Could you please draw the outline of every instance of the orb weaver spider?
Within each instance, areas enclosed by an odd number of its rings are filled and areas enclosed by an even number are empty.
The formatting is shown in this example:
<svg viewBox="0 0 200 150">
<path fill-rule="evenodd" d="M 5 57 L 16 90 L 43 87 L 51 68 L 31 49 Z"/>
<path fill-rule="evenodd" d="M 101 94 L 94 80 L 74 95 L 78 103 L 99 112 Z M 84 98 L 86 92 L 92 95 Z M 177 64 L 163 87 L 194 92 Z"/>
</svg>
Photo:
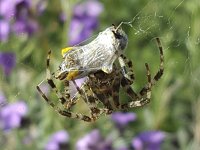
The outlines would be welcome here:
<svg viewBox="0 0 200 150">
<path fill-rule="evenodd" d="M 76 81 L 72 80 L 75 85 L 78 92 L 77 92 L 73 98 L 69 99 L 69 82 L 64 82 L 65 86 L 65 96 L 59 91 L 51 78 L 49 67 L 50 57 L 50 52 L 47 58 L 47 79 L 49 84 L 53 89 L 57 95 L 64 107 L 64 109 L 61 109 L 58 107 L 50 100 L 47 97 L 41 90 L 38 84 L 37 88 L 39 92 L 49 105 L 55 109 L 58 113 L 64 116 L 71 118 L 76 118 L 83 121 L 90 122 L 94 121 L 99 118 L 100 115 L 104 113 L 106 114 L 110 114 L 114 111 L 118 110 L 122 110 L 135 107 L 140 107 L 150 102 L 151 94 L 151 89 L 154 84 L 160 79 L 163 74 L 164 69 L 163 66 L 164 60 L 163 53 L 163 49 L 159 38 L 156 39 L 160 53 L 160 66 L 158 71 L 152 80 L 148 64 L 146 62 L 145 64 L 147 72 L 147 80 L 148 82 L 137 95 L 131 87 L 132 82 L 133 84 L 134 76 L 132 66 L 132 62 L 128 60 L 125 56 L 122 56 L 126 63 L 120 68 L 113 64 L 113 70 L 109 75 L 101 70 L 88 74 L 87 80 L 83 83 L 81 87 L 76 86 Z M 69 110 L 81 99 L 87 104 L 90 110 L 90 116 L 84 115 L 79 113 L 75 113 Z M 128 96 L 133 100 L 122 105 L 119 100 L 119 90 L 121 86 L 124 89 L 128 95 Z M 131 79 L 125 78 L 124 73 L 131 75 Z M 128 68 L 127 72 L 126 67 Z M 129 66 L 124 65 L 126 64 Z M 66 81 L 68 80 L 63 80 Z"/>
</svg>

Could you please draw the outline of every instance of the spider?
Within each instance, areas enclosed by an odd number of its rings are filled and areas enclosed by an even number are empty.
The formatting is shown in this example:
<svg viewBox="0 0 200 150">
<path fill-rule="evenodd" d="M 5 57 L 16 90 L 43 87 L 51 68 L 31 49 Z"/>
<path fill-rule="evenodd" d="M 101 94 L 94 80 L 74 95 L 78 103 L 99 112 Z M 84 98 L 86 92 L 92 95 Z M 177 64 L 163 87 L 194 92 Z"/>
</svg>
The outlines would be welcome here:
<svg viewBox="0 0 200 150">
<path fill-rule="evenodd" d="M 76 83 L 74 79 L 70 80 L 71 81 L 73 82 L 80 96 L 80 99 L 82 99 L 89 105 L 91 116 L 84 115 L 79 113 L 75 113 L 70 110 L 71 108 L 75 103 L 73 102 L 77 101 L 76 102 L 78 101 L 73 99 L 75 98 L 70 99 L 69 86 L 69 81 L 67 78 L 62 79 L 64 86 L 64 92 L 59 91 L 51 76 L 52 75 L 54 75 L 54 73 L 51 73 L 50 70 L 49 65 L 50 67 L 50 59 L 51 51 L 49 51 L 46 62 L 47 68 L 46 72 L 47 76 L 47 81 L 50 86 L 56 94 L 58 98 L 60 103 L 63 105 L 64 109 L 57 107 L 44 93 L 39 87 L 40 85 L 43 81 L 39 84 L 36 87 L 40 94 L 48 104 L 52 107 L 60 114 L 67 117 L 71 118 L 75 118 L 89 122 L 94 121 L 99 117 L 99 115 L 106 112 L 108 114 L 110 110 L 109 110 L 106 108 L 97 108 L 96 106 L 92 107 L 87 101 L 88 97 L 88 95 L 86 95 L 93 91 L 89 90 L 87 92 L 87 94 L 85 94 L 86 86 L 85 89 L 79 88 Z M 123 58 L 125 62 L 122 67 L 119 68 L 123 71 L 123 77 L 125 73 L 128 76 L 124 77 L 129 81 L 132 82 L 132 81 L 125 77 L 129 76 L 131 77 L 129 78 L 133 78 L 133 70 L 130 68 L 128 72 L 127 71 L 125 65 L 126 64 L 133 64 L 123 55 L 120 56 L 123 57 Z M 108 73 L 106 73 L 101 70 L 98 70 L 102 73 L 106 75 Z M 113 75 L 115 74 L 115 70 L 113 70 L 111 74 Z M 96 101 L 95 104 L 98 100 L 98 99 L 94 100 Z M 115 69 L 115 64 L 114 67 Z M 95 73 L 90 73 L 93 74 Z"/>
<path fill-rule="evenodd" d="M 133 84 L 134 76 L 132 66 L 132 62 L 128 60 L 124 55 L 123 58 L 128 66 L 124 66 L 123 68 L 117 66 L 117 65 L 113 64 L 113 71 L 109 74 L 108 74 L 101 70 L 99 70 L 93 73 L 88 74 L 87 80 L 83 83 L 81 87 L 76 86 L 76 81 L 72 80 L 76 87 L 78 91 L 73 98 L 69 99 L 69 89 L 68 82 L 64 82 L 65 86 L 65 96 L 57 89 L 53 81 L 50 77 L 49 63 L 50 59 L 50 52 L 47 58 L 47 78 L 48 82 L 55 92 L 63 105 L 64 109 L 58 107 L 50 100 L 46 96 L 41 90 L 38 84 L 37 88 L 40 93 L 47 103 L 52 107 L 60 114 L 67 117 L 72 118 L 76 118 L 85 121 L 90 122 L 94 121 L 99 118 L 100 115 L 104 113 L 106 114 L 110 114 L 114 111 L 118 110 L 122 110 L 135 107 L 140 107 L 150 102 L 151 94 L 151 89 L 154 84 L 160 79 L 163 74 L 164 69 L 163 66 L 164 61 L 163 52 L 162 46 L 159 38 L 156 38 L 157 43 L 160 51 L 160 68 L 152 80 L 151 76 L 148 63 L 144 63 L 147 71 L 147 80 L 148 82 L 137 95 L 131 87 L 132 82 Z M 75 113 L 70 110 L 81 98 L 89 107 L 90 111 L 90 116 L 85 115 L 80 113 Z M 121 86 L 124 89 L 128 95 L 132 100 L 132 101 L 122 104 L 120 103 L 119 98 L 119 90 Z M 124 73 L 131 75 L 131 79 L 125 78 Z"/>
</svg>

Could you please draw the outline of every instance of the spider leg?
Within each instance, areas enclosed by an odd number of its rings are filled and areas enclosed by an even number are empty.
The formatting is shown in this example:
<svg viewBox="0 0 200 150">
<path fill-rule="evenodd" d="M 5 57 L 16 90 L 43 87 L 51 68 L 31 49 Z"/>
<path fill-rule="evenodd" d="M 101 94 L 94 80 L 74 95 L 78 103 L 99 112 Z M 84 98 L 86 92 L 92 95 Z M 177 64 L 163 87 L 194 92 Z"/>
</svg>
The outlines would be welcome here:
<svg viewBox="0 0 200 150">
<path fill-rule="evenodd" d="M 125 79 L 121 81 L 124 81 L 122 82 L 121 82 L 128 95 L 134 100 L 132 101 L 122 105 L 121 107 L 122 109 L 126 109 L 135 107 L 139 107 L 145 105 L 150 102 L 151 94 L 151 76 L 148 64 L 146 62 L 145 65 L 147 72 L 147 77 L 148 81 L 147 88 L 144 90 L 146 91 L 145 95 L 140 95 L 140 94 L 138 95 L 134 92 L 130 85 L 126 84 Z"/>
<path fill-rule="evenodd" d="M 151 81 L 151 86 L 155 85 L 158 80 L 160 79 L 163 74 L 164 70 L 164 62 L 163 49 L 159 38 L 157 37 L 156 39 L 160 54 L 160 66 L 158 71 L 155 75 Z M 144 89 L 143 87 L 141 91 L 140 90 L 140 95 L 145 95 L 147 91 L 148 87 L 148 85 L 146 85 L 145 87 L 144 85 Z"/>
<path fill-rule="evenodd" d="M 78 102 L 77 101 L 73 101 L 72 97 L 71 99 L 70 97 L 69 82 L 68 80 L 64 80 L 64 94 L 66 95 L 64 95 L 66 99 L 67 99 L 69 100 L 64 102 L 66 103 L 63 103 L 63 105 L 65 109 L 69 109 L 74 105 Z"/>
<path fill-rule="evenodd" d="M 147 85 L 144 86 L 141 90 L 138 95 L 140 100 L 141 99 L 144 99 L 144 104 L 138 104 L 142 106 L 143 105 L 149 101 L 150 101 L 151 95 L 151 89 L 153 85 L 155 85 L 156 82 L 160 79 L 163 74 L 164 70 L 164 62 L 163 49 L 159 38 L 157 37 L 156 39 L 160 54 L 160 66 L 158 71 L 155 76 L 154 76 L 152 80 L 151 77 L 148 64 L 147 63 L 145 64 L 147 72 L 147 77 L 148 81 Z M 131 88 L 132 87 L 126 86 L 125 88 L 128 94 L 137 97 L 137 96 L 133 92 Z M 134 105 L 137 106 L 137 104 L 132 103 L 134 104 L 129 104 L 131 107 L 131 105 L 134 106 Z M 125 82 L 125 79 L 124 79 L 121 81 Z M 127 83 L 124 83 L 124 85 L 127 85 Z M 137 99 L 138 99 L 138 98 L 135 98 Z M 123 87 L 123 84 L 122 85 Z"/>
<path fill-rule="evenodd" d="M 151 80 L 152 84 L 152 85 L 156 85 L 154 84 L 160 79 L 163 74 L 164 70 L 164 61 L 163 48 L 161 44 L 160 39 L 157 37 L 156 39 L 160 54 L 160 66 L 158 71 L 154 77 L 152 82 Z"/>
<path fill-rule="evenodd" d="M 86 81 L 82 84 L 81 88 L 78 87 L 75 81 L 73 82 L 78 92 L 77 92 L 73 98 L 73 101 L 78 101 L 79 99 L 83 99 L 84 102 L 85 100 L 85 103 L 89 106 L 89 110 L 90 109 L 92 113 L 96 113 L 94 112 L 93 111 L 97 105 L 97 101 L 96 101 L 94 96 L 93 98 L 93 93 L 87 83 L 88 82 L 87 78 Z"/>
<path fill-rule="evenodd" d="M 110 96 L 111 98 L 110 94 L 104 93 L 100 92 L 102 93 L 95 93 L 95 94 L 98 99 L 103 105 L 106 109 L 113 110 L 112 104 L 110 102 Z"/>
<path fill-rule="evenodd" d="M 125 77 L 128 82 L 131 82 L 128 84 L 132 84 L 135 78 L 134 74 L 132 61 L 130 61 L 127 57 L 122 54 L 121 54 L 118 59 L 119 61 L 119 63 L 121 67 L 123 76 Z M 128 71 L 127 69 L 128 66 Z"/>
<path fill-rule="evenodd" d="M 86 100 L 84 99 L 88 99 L 87 98 L 83 90 L 76 84 L 75 80 L 72 80 L 73 83 L 75 87 L 78 92 L 76 93 L 79 93 L 80 96 L 76 99 L 74 98 L 75 96 L 72 98 L 71 98 L 69 103 L 67 103 L 67 107 L 65 108 L 70 108 L 78 102 L 79 98 L 79 97 L 85 100 L 84 101 Z M 69 88 L 69 85 L 68 83 L 68 86 L 65 86 Z M 68 93 L 69 91 L 69 90 L 68 88 Z M 83 97 L 84 94 L 84 98 Z"/>
<path fill-rule="evenodd" d="M 68 109 L 69 107 L 69 103 L 72 101 L 69 101 L 70 96 L 69 91 L 69 81 L 65 80 L 64 82 L 65 90 L 64 88 L 65 92 L 65 93 L 64 97 L 63 95 L 57 88 L 51 76 L 50 67 L 49 68 L 50 64 L 50 59 L 51 51 L 49 51 L 47 56 L 46 65 L 47 69 L 46 70 L 46 75 L 47 81 L 50 86 L 56 94 L 61 104 Z M 40 89 L 38 84 L 37 89 L 40 93 L 41 95 L 42 93 L 38 90 Z M 43 95 L 42 97 L 44 98 Z"/>
<path fill-rule="evenodd" d="M 50 86 L 56 94 L 59 99 L 61 103 L 62 104 L 63 104 L 67 101 L 66 100 L 62 94 L 57 88 L 51 76 L 50 67 L 49 68 L 50 64 L 50 60 L 51 50 L 48 52 L 46 64 L 47 65 L 46 74 L 47 81 Z"/>
<path fill-rule="evenodd" d="M 122 77 L 121 82 L 122 87 L 123 87 L 128 95 L 131 99 L 138 99 L 139 97 L 135 91 L 134 93 L 134 91 L 127 80 L 125 79 L 127 78 Z"/>
<path fill-rule="evenodd" d="M 87 103 L 90 109 L 91 114 L 92 118 L 97 118 L 102 114 L 104 113 L 109 114 L 110 112 L 108 108 L 97 108 L 97 103 L 98 105 L 99 100 L 96 96 L 95 98 L 95 95 L 92 90 L 87 83 L 84 88 L 85 92 L 86 94 L 87 92 Z"/>
<path fill-rule="evenodd" d="M 79 113 L 75 113 L 67 110 L 63 110 L 56 106 L 52 101 L 47 98 L 47 97 L 42 91 L 39 87 L 38 85 L 37 88 L 37 89 L 47 103 L 56 111 L 61 115 L 62 115 L 69 118 L 75 118 L 79 120 L 84 120 L 82 121 L 90 122 L 95 121 L 95 119 L 90 117 L 86 115 L 83 115 Z"/>
<path fill-rule="evenodd" d="M 98 108 L 97 104 L 99 103 L 99 100 L 95 95 L 90 87 L 88 83 L 88 80 L 86 80 L 82 85 L 80 89 L 86 94 L 84 98 L 83 95 L 79 92 L 77 92 L 73 98 L 73 101 L 77 101 L 81 99 L 83 99 L 88 106 L 89 106 L 91 117 L 94 120 L 98 119 L 100 115 L 104 113 L 109 114 L 111 113 L 109 109 L 105 108 Z"/>
</svg>

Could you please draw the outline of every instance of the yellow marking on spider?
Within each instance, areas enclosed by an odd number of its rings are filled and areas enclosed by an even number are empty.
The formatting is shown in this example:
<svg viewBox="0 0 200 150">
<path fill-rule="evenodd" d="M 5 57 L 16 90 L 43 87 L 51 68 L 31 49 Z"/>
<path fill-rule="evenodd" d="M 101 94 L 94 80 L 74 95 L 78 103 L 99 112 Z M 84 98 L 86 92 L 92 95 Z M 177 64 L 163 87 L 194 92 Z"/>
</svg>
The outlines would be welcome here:
<svg viewBox="0 0 200 150">
<path fill-rule="evenodd" d="M 70 71 L 67 76 L 66 78 L 68 81 L 74 79 L 79 73 L 79 71 L 77 70 L 73 71 Z"/>
<path fill-rule="evenodd" d="M 73 49 L 73 47 L 66 47 L 68 48 L 63 48 L 61 51 L 63 58 L 64 56 L 64 54 L 69 51 Z"/>
</svg>

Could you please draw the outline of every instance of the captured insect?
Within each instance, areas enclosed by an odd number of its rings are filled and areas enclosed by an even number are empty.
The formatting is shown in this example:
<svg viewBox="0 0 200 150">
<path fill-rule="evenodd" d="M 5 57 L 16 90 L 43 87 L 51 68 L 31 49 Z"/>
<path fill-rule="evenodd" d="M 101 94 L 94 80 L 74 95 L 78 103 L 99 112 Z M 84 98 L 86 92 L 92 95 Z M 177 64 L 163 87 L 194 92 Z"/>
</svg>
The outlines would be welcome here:
<svg viewBox="0 0 200 150">
<path fill-rule="evenodd" d="M 138 94 L 134 92 L 130 85 L 133 83 L 134 78 L 134 74 L 132 68 L 132 62 L 128 60 L 125 56 L 122 56 L 125 64 L 127 64 L 126 68 L 126 73 L 131 75 L 131 80 L 130 80 L 124 76 L 124 69 L 113 64 L 113 71 L 109 74 L 100 69 L 95 72 L 89 73 L 87 79 L 80 88 L 75 84 L 78 91 L 74 97 L 70 99 L 63 96 L 55 87 L 51 87 L 56 91 L 57 95 L 64 107 L 64 109 L 57 108 L 53 102 L 48 99 L 38 86 L 38 90 L 42 96 L 47 102 L 49 104 L 60 114 L 67 117 L 71 118 L 75 118 L 89 122 L 94 121 L 99 118 L 102 113 L 109 114 L 113 112 L 113 111 L 126 109 L 134 107 L 139 107 L 144 105 L 150 102 L 151 94 L 151 89 L 154 84 L 160 79 L 163 74 L 164 69 L 163 64 L 164 60 L 162 47 L 159 38 L 156 38 L 160 52 L 160 68 L 152 80 L 151 77 L 148 64 L 145 64 L 147 72 L 147 77 L 148 83 L 142 89 Z M 90 110 L 90 117 L 83 114 L 77 113 L 70 111 L 73 106 L 81 99 L 87 104 Z M 123 104 L 119 101 L 119 90 L 121 86 L 126 92 L 131 99 L 131 101 Z M 47 67 L 48 69 L 49 62 L 47 58 Z M 62 99 L 66 99 L 63 103 Z M 52 82 L 54 81 L 49 80 Z"/>
<path fill-rule="evenodd" d="M 55 73 L 55 78 L 58 79 L 62 80 L 64 79 L 68 80 L 72 80 L 86 76 L 90 73 L 96 71 L 101 70 L 106 73 L 111 73 L 112 71 L 112 67 L 114 62 L 118 57 L 120 65 L 124 69 L 123 51 L 126 47 L 128 42 L 128 39 L 126 33 L 121 29 L 122 22 L 118 27 L 112 26 L 101 32 L 98 35 L 94 40 L 87 44 L 82 46 L 77 46 L 69 47 L 62 49 L 63 62 L 60 65 L 58 69 Z M 126 75 L 125 76 L 130 79 L 131 78 Z"/>
</svg>

